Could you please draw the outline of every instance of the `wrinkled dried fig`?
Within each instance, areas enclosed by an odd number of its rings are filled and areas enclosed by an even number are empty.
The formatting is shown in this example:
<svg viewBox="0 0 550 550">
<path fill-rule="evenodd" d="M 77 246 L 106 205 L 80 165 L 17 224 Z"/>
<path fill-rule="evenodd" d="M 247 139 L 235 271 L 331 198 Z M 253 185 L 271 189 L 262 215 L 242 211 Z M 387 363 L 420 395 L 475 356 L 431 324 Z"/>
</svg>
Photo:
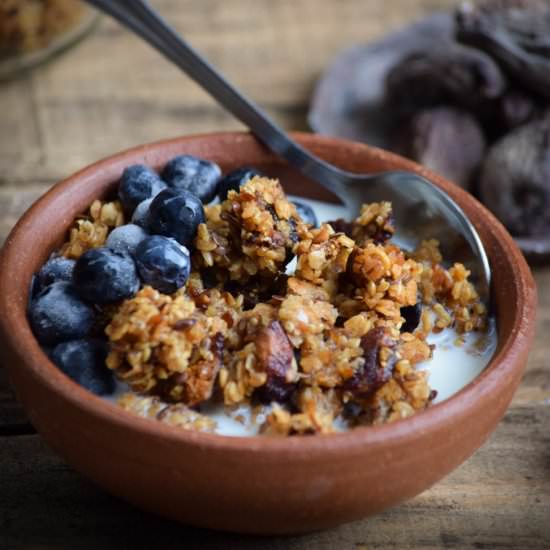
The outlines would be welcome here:
<svg viewBox="0 0 550 550">
<path fill-rule="evenodd" d="M 444 106 L 431 109 L 425 109 L 414 115 L 406 126 L 400 130 L 394 147 L 396 151 L 443 175 L 460 186 L 467 189 L 471 187 L 472 180 L 483 158 L 486 146 L 482 130 L 475 118 L 466 112 L 461 110 Z"/>
<path fill-rule="evenodd" d="M 480 184 L 480 195 L 482 200 L 504 224 L 514 236 L 523 237 L 547 236 L 550 229 L 550 113 L 541 120 L 527 124 L 506 135 L 491 148 L 482 169 Z"/>
<path fill-rule="evenodd" d="M 456 11 L 456 35 L 459 42 L 476 47 L 490 55 L 502 66 L 504 70 L 534 92 L 550 100 L 550 6 L 546 0 L 479 0 L 475 2 L 463 2 Z"/>
<path fill-rule="evenodd" d="M 346 380 L 344 387 L 355 396 L 364 398 L 372 394 L 391 378 L 391 373 L 397 359 L 395 352 L 395 346 L 396 342 L 386 334 L 385 330 L 381 326 L 370 330 L 361 339 L 361 346 L 363 350 L 364 365 L 356 371 L 352 377 Z M 390 353 L 389 357 L 384 363 L 380 359 L 380 352 L 382 348 L 386 348 Z"/>
<path fill-rule="evenodd" d="M 518 88 L 511 88 L 504 93 L 497 101 L 491 117 L 491 129 L 502 135 L 513 129 L 533 120 L 539 116 L 541 112 L 541 102 L 530 93 Z"/>
<path fill-rule="evenodd" d="M 505 90 L 506 80 L 496 63 L 486 53 L 455 43 L 446 43 L 429 51 L 416 51 L 407 56 L 390 70 L 386 79 L 386 98 L 388 103 L 406 112 L 413 112 L 421 108 L 430 107 L 441 104 L 450 103 L 473 108 L 488 100 L 499 97 Z"/>
<path fill-rule="evenodd" d="M 258 363 L 267 376 L 266 383 L 255 390 L 255 396 L 261 403 L 268 404 L 272 402 L 284 403 L 289 400 L 296 387 L 295 383 L 289 380 L 289 372 L 292 378 L 292 364 L 294 353 L 287 335 L 278 321 L 274 321 L 258 332 L 256 339 L 256 352 Z"/>
</svg>

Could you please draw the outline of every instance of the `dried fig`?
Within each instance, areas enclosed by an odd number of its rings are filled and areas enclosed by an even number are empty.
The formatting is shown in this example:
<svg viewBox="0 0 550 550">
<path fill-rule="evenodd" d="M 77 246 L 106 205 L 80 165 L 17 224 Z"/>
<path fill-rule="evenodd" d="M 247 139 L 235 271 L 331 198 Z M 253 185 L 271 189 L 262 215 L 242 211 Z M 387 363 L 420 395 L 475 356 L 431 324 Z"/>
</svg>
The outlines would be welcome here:
<svg viewBox="0 0 550 550">
<path fill-rule="evenodd" d="M 315 132 L 336 136 L 387 148 L 396 122 L 396 110 L 385 102 L 385 80 L 390 69 L 411 52 L 432 50 L 435 43 L 439 47 L 454 40 L 454 14 L 443 12 L 436 12 L 386 35 L 379 40 L 365 44 L 357 44 L 341 53 L 327 69 L 316 86 L 311 100 L 308 123 Z"/>
<path fill-rule="evenodd" d="M 466 189 L 471 187 L 472 180 L 483 158 L 486 146 L 482 130 L 476 119 L 467 112 L 449 107 L 445 106 L 431 109 L 422 110 L 412 117 L 409 122 L 399 133 L 394 147 L 396 151 L 412 159 L 437 172 Z"/>
<path fill-rule="evenodd" d="M 395 341 L 390 338 L 382 327 L 377 327 L 369 331 L 366 335 L 361 338 L 361 346 L 363 350 L 364 363 L 362 367 L 356 371 L 352 377 L 347 380 L 344 386 L 346 390 L 350 391 L 354 396 L 364 398 L 372 394 L 384 384 L 391 377 L 391 373 L 396 360 L 396 356 L 394 352 L 395 345 Z M 381 348 L 388 348 L 392 353 L 386 364 L 382 364 L 379 357 Z"/>
<path fill-rule="evenodd" d="M 490 55 L 502 66 L 504 70 L 534 92 L 550 100 L 550 5 L 544 0 L 479 0 L 475 2 L 468 1 L 461 4 L 455 13 L 456 25 L 456 37 L 462 43 L 476 47 Z"/>
<path fill-rule="evenodd" d="M 278 321 L 274 321 L 258 332 L 256 339 L 256 353 L 258 362 L 267 376 L 266 383 L 255 390 L 255 396 L 261 403 L 268 404 L 272 402 L 284 403 L 289 400 L 296 387 L 296 383 L 289 380 L 289 372 L 292 378 L 292 363 L 294 356 L 293 349 L 284 330 Z"/>
<path fill-rule="evenodd" d="M 483 117 L 486 123 L 486 129 L 491 137 L 497 138 L 522 125 L 540 116 L 542 108 L 540 99 L 529 92 L 520 88 L 514 87 L 509 89 L 495 102 L 491 106 L 487 106 L 486 111 Z"/>
<path fill-rule="evenodd" d="M 486 101 L 501 96 L 506 87 L 506 80 L 496 63 L 487 55 L 481 51 L 451 42 L 430 50 L 412 52 L 390 70 L 386 79 L 386 98 L 389 104 L 395 106 L 405 112 L 414 112 L 419 109 L 449 103 L 474 108 Z"/>
<path fill-rule="evenodd" d="M 480 182 L 480 198 L 499 218 L 514 236 L 523 237 L 542 237 L 547 235 L 550 228 L 550 113 L 542 119 L 520 127 L 502 138 L 491 148 L 483 166 Z"/>
</svg>

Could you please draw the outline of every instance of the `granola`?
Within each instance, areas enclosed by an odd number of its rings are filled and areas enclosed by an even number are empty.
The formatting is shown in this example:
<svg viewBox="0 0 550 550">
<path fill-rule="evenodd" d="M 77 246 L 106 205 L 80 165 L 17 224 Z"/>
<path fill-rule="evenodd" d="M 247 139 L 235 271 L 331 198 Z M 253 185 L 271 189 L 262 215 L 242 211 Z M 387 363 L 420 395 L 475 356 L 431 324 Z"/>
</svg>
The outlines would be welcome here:
<svg viewBox="0 0 550 550">
<path fill-rule="evenodd" d="M 77 259 L 88 250 L 102 246 L 105 242 L 110 231 L 115 228 L 124 224 L 124 214 L 121 204 L 117 201 L 105 203 L 96 199 L 90 207 L 88 214 L 76 220 L 74 227 L 70 230 L 69 239 L 62 247 L 60 253 L 67 258 Z"/>
<path fill-rule="evenodd" d="M 298 215 L 295 207 L 287 198 L 279 182 L 261 177 L 254 177 L 239 192 L 229 191 L 227 199 L 220 205 L 212 205 L 205 208 L 207 222 L 199 226 L 195 245 L 197 252 L 195 259 L 197 267 L 216 267 L 220 280 L 228 279 L 245 283 L 256 276 L 274 280 L 282 271 L 293 256 L 293 249 L 306 227 Z"/>
<path fill-rule="evenodd" d="M 423 242 L 415 251 L 407 252 L 390 240 L 394 232 L 391 203 L 385 202 L 364 205 L 358 218 L 350 223 L 339 220 L 316 228 L 303 222 L 278 181 L 258 176 L 251 179 L 237 191 L 231 190 L 223 203 L 205 206 L 205 222 L 199 225 L 193 245 L 192 272 L 185 286 L 170 296 L 147 286 L 111 310 L 105 332 L 111 345 L 106 364 L 131 391 L 118 400 L 124 409 L 187 429 L 215 431 L 215 422 L 199 411 L 215 403 L 229 411 L 244 405 L 261 412 L 258 432 L 265 435 L 325 434 L 336 430 L 338 424 L 348 427 L 378 424 L 405 418 L 428 407 L 435 397 L 426 372 L 416 367 L 433 356 L 433 347 L 426 342 L 429 334 L 453 327 L 459 334 L 487 329 L 487 312 L 463 264 L 445 267 L 436 241 Z M 103 245 L 110 231 L 125 222 L 122 207 L 117 203 L 94 202 L 88 215 L 77 221 L 60 253 L 76 259 L 86 250 Z M 406 308 L 420 308 L 418 327 L 404 331 Z M 287 265 L 296 257 L 295 272 L 287 273 Z"/>
</svg>

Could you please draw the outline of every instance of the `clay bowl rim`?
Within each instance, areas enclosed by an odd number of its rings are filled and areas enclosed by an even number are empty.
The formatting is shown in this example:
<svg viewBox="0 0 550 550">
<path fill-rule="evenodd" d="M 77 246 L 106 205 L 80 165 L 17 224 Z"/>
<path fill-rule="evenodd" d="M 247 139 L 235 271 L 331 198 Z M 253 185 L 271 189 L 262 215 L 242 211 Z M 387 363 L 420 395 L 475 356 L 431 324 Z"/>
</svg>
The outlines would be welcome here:
<svg viewBox="0 0 550 550">
<path fill-rule="evenodd" d="M 411 161 L 384 150 L 351 141 L 298 132 L 292 134 L 303 146 L 346 147 L 351 155 L 365 155 L 374 158 L 383 158 L 401 169 L 412 170 L 425 176 L 449 194 L 462 206 L 478 211 L 479 225 L 485 225 L 507 253 L 507 262 L 515 266 L 516 277 L 513 282 L 519 295 L 513 326 L 507 341 L 497 343 L 497 351 L 483 372 L 451 397 L 409 417 L 389 424 L 360 427 L 344 432 L 322 435 L 285 438 L 230 436 L 189 431 L 140 417 L 124 410 L 87 391 L 62 373 L 48 358 L 35 339 L 25 316 L 18 315 L 10 305 L 9 296 L 16 296 L 27 304 L 28 290 L 18 285 L 18 278 L 9 272 L 9 267 L 21 246 L 33 236 L 25 230 L 54 197 L 58 197 L 83 181 L 90 182 L 106 165 L 117 164 L 129 157 L 127 164 L 137 162 L 137 157 L 145 157 L 147 152 L 183 145 L 196 140 L 258 141 L 248 132 L 218 132 L 172 138 L 134 147 L 102 159 L 64 179 L 39 198 L 22 216 L 8 237 L 0 255 L 0 309 L 4 313 L 0 318 L 0 326 L 15 351 L 20 362 L 12 368 L 28 369 L 45 386 L 85 412 L 122 428 L 139 432 L 145 436 L 166 438 L 174 443 L 188 444 L 225 451 L 268 451 L 272 453 L 327 451 L 345 448 L 403 443 L 415 438 L 415 433 L 434 430 L 483 398 L 486 392 L 498 391 L 508 377 L 525 368 L 518 359 L 530 347 L 532 336 L 534 332 L 534 315 L 528 315 L 536 309 L 536 293 L 533 280 L 524 258 L 511 237 L 495 217 L 473 197 L 443 178 Z M 276 158 L 264 149 L 265 160 L 274 162 Z"/>
</svg>

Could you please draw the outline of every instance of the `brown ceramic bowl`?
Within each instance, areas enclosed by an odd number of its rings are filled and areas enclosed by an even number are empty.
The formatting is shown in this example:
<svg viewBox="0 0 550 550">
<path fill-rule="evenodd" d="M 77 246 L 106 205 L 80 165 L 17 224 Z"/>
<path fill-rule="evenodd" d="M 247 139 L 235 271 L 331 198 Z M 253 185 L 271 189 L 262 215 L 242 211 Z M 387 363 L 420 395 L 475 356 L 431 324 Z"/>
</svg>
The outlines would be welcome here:
<svg viewBox="0 0 550 550">
<path fill-rule="evenodd" d="M 417 165 L 392 154 L 360 144 L 299 133 L 296 139 L 324 159 L 351 170 L 370 172 L 392 169 L 406 169 L 420 172 L 450 194 L 460 204 L 476 226 L 487 249 L 494 274 L 494 297 L 499 335 L 498 349 L 489 366 L 476 380 L 449 399 L 413 417 L 389 425 L 361 428 L 333 435 L 288 438 L 234 438 L 185 431 L 137 417 L 90 394 L 67 378 L 48 360 L 31 333 L 25 314 L 30 278 L 54 249 L 60 245 L 75 216 L 84 211 L 93 200 L 111 191 L 125 166 L 143 161 L 159 168 L 170 158 L 179 153 L 189 153 L 215 160 L 225 171 L 248 163 L 279 176 L 293 193 L 324 199 L 328 196 L 278 161 L 247 133 L 228 133 L 180 138 L 135 148 L 94 164 L 55 186 L 24 215 L 6 242 L 0 261 L 0 325 L 2 358 L 29 418 L 45 440 L 71 465 L 111 493 L 148 510 L 193 525 L 249 533 L 295 533 L 325 528 L 372 514 L 420 493 L 457 467 L 485 441 L 503 415 L 520 380 L 534 333 L 536 289 L 528 267 L 514 242 L 498 221 L 470 195 Z"/>
</svg>

